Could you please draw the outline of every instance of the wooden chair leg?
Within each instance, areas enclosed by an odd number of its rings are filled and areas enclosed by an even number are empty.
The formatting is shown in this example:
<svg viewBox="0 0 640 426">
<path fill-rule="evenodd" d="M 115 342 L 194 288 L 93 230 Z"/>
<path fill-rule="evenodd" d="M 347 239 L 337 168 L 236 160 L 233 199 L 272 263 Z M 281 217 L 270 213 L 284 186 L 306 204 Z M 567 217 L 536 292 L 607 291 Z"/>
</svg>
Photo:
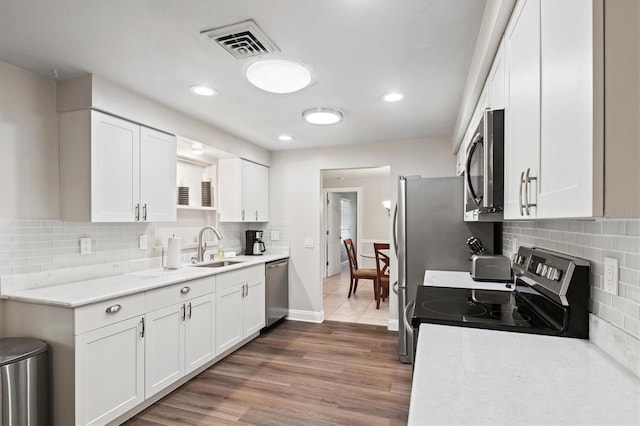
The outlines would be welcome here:
<svg viewBox="0 0 640 426">
<path fill-rule="evenodd" d="M 376 301 L 376 309 L 379 309 L 380 307 L 380 284 L 377 278 L 374 281 L 374 293 Z"/>
<path fill-rule="evenodd" d="M 358 279 L 355 279 L 354 282 L 353 294 L 355 294 L 357 290 L 358 283 Z"/>
<path fill-rule="evenodd" d="M 350 279 L 350 285 L 349 289 L 348 298 L 350 298 L 353 290 L 354 284 L 354 280 L 352 279 Z"/>
</svg>

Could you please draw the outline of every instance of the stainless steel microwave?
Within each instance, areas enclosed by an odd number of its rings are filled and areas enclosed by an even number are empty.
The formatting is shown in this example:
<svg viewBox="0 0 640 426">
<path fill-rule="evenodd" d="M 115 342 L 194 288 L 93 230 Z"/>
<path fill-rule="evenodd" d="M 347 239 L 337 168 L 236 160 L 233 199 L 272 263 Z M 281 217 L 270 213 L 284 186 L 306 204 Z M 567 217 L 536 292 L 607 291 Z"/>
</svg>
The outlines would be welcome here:
<svg viewBox="0 0 640 426">
<path fill-rule="evenodd" d="M 465 221 L 502 221 L 504 208 L 504 109 L 498 110 L 486 110 L 467 148 L 465 168 Z"/>
</svg>

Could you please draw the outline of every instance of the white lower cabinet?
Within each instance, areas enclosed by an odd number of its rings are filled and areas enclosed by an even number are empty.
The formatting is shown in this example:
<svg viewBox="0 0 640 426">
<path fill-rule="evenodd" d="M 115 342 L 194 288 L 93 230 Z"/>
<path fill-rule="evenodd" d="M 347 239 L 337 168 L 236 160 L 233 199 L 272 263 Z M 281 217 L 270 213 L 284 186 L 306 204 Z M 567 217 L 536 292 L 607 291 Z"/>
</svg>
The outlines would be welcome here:
<svg viewBox="0 0 640 426">
<path fill-rule="evenodd" d="M 258 265 L 253 267 L 245 268 L 218 276 L 216 299 L 216 350 L 219 355 L 229 349 L 247 337 L 257 332 L 265 326 L 265 280 L 264 265 Z"/>
<path fill-rule="evenodd" d="M 7 335 L 26 335 L 41 339 L 49 343 L 52 371 L 52 425 L 99 425 L 123 421 L 125 416 L 145 401 L 158 399 L 167 388 L 185 380 L 198 369 L 214 362 L 217 355 L 248 340 L 265 326 L 265 269 L 263 263 L 216 275 L 183 282 L 71 309 L 62 307 L 6 300 L 4 305 L 6 317 L 4 325 Z"/>
<path fill-rule="evenodd" d="M 143 317 L 139 316 L 126 320 L 77 336 L 75 340 L 76 350 L 76 424 L 89 425 L 107 423 L 144 401 L 144 358 L 145 350 L 142 332 Z"/>
</svg>

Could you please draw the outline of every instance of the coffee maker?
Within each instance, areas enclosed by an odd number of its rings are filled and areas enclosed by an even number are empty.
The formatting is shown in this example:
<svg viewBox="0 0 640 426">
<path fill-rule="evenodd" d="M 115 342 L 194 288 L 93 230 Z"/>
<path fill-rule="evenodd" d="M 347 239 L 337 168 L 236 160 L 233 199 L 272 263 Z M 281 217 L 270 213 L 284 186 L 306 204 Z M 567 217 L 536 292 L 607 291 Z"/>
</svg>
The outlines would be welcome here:
<svg viewBox="0 0 640 426">
<path fill-rule="evenodd" d="M 262 253 L 266 251 L 265 245 L 262 239 L 263 237 L 263 231 L 257 230 L 246 230 L 246 238 L 245 255 L 262 255 Z"/>
</svg>

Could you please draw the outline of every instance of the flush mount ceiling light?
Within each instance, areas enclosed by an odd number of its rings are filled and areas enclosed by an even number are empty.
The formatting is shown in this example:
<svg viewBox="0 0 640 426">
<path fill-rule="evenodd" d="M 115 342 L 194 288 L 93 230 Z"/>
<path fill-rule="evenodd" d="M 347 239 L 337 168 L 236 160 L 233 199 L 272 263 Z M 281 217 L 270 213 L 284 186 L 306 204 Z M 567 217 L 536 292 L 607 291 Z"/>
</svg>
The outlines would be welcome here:
<svg viewBox="0 0 640 426">
<path fill-rule="evenodd" d="M 402 100 L 405 96 L 401 93 L 396 92 L 393 92 L 385 94 L 382 96 L 382 100 L 386 102 L 396 102 Z"/>
<path fill-rule="evenodd" d="M 270 60 L 263 60 L 255 62 L 249 66 L 246 72 L 246 76 L 250 83 L 259 88 L 268 92 L 282 94 L 295 92 L 308 86 L 311 81 L 311 74 L 309 70 L 301 64 L 286 60 L 272 59 Z"/>
<path fill-rule="evenodd" d="M 190 87 L 190 91 L 193 93 L 204 96 L 213 96 L 217 94 L 217 92 L 215 89 L 205 86 L 204 86 L 195 85 Z"/>
<path fill-rule="evenodd" d="M 314 108 L 306 110 L 301 114 L 304 120 L 311 124 L 320 125 L 330 125 L 337 124 L 343 121 L 344 116 L 343 112 L 337 109 L 333 108 Z"/>
<path fill-rule="evenodd" d="M 284 134 L 279 136 L 278 135 L 278 139 L 285 142 L 292 141 L 293 139 L 293 137 L 289 135 Z"/>
</svg>

